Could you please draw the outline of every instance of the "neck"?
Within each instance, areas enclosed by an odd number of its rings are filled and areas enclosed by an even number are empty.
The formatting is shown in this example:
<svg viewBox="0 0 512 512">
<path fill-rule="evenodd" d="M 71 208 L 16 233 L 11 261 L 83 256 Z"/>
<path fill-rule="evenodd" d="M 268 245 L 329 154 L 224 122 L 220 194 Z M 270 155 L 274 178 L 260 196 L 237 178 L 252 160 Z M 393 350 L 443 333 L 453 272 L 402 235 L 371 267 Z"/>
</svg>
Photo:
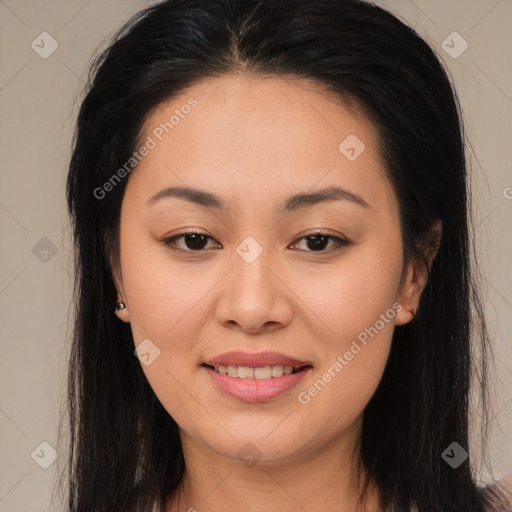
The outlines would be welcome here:
<svg viewBox="0 0 512 512">
<path fill-rule="evenodd" d="M 315 510 L 353 512 L 380 512 L 378 490 L 374 484 L 370 484 L 363 503 L 358 508 L 358 502 L 366 474 L 360 462 L 360 442 L 361 418 L 339 437 L 325 442 L 321 449 L 307 450 L 289 457 L 286 461 L 267 460 L 263 457 L 253 465 L 247 465 L 238 460 L 220 454 L 182 432 L 182 443 L 186 464 L 186 469 L 181 487 L 170 499 L 166 512 L 196 511 L 221 512 L 228 510 L 235 512 L 254 512 L 258 511 L 295 512 L 302 510 Z"/>
</svg>

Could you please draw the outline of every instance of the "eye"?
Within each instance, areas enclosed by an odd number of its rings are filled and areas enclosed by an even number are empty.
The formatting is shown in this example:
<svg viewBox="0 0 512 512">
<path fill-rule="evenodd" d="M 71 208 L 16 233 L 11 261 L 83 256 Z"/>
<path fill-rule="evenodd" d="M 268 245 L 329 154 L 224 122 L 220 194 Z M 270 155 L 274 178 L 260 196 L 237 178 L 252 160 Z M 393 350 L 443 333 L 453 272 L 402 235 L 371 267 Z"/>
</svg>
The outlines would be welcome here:
<svg viewBox="0 0 512 512">
<path fill-rule="evenodd" d="M 315 232 L 304 236 L 299 239 L 290 246 L 294 248 L 298 246 L 300 242 L 305 241 L 306 245 L 309 249 L 303 249 L 307 252 L 330 252 L 351 244 L 348 240 L 330 235 L 320 232 Z M 329 242 L 333 242 L 330 248 L 326 250 L 325 248 L 329 245 Z"/>
<path fill-rule="evenodd" d="M 307 249 L 302 249 L 306 252 L 330 252 L 340 248 L 352 244 L 348 240 L 330 235 L 320 232 L 314 232 L 298 239 L 289 246 L 292 249 L 300 248 L 299 244 L 305 240 Z M 215 240 L 207 234 L 193 231 L 194 232 L 184 232 L 162 240 L 162 244 L 170 246 L 174 250 L 181 252 L 201 252 L 206 249 L 209 241 Z M 331 242 L 330 248 L 328 248 Z"/>
<path fill-rule="evenodd" d="M 202 232 L 186 232 L 184 233 L 178 234 L 166 239 L 162 240 L 162 244 L 168 245 L 180 252 L 200 252 L 204 250 L 208 240 L 215 240 L 211 237 Z M 183 242 L 182 246 L 176 248 L 178 240 L 179 241 Z"/>
</svg>

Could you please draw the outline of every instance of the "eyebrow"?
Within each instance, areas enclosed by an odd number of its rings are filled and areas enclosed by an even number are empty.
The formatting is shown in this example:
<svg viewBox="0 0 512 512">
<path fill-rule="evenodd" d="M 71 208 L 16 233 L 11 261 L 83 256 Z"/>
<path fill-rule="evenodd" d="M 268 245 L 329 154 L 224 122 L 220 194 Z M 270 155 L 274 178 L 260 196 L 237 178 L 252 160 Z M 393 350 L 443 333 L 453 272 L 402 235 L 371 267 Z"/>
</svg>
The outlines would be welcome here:
<svg viewBox="0 0 512 512">
<path fill-rule="evenodd" d="M 277 211 L 279 214 L 283 214 L 292 212 L 307 208 L 320 203 L 343 200 L 352 202 L 366 208 L 369 208 L 368 203 L 360 196 L 341 187 L 336 186 L 332 186 L 309 193 L 299 193 L 291 196 L 278 206 Z M 227 203 L 219 197 L 211 193 L 195 188 L 178 186 L 164 189 L 154 194 L 147 202 L 147 206 L 151 206 L 161 199 L 168 198 L 178 198 L 202 206 L 219 210 L 227 210 Z"/>
</svg>

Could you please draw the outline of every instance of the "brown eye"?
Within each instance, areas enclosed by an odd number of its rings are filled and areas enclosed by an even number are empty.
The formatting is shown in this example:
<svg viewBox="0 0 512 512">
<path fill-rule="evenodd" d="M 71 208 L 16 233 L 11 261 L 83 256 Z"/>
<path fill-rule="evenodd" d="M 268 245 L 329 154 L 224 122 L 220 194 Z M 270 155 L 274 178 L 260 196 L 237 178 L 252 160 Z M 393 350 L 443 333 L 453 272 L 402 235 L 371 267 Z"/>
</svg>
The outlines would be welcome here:
<svg viewBox="0 0 512 512">
<path fill-rule="evenodd" d="M 204 250 L 209 240 L 213 240 L 213 238 L 203 233 L 191 232 L 182 233 L 166 239 L 162 241 L 163 244 L 171 246 L 174 250 L 186 252 L 199 252 Z M 178 241 L 182 242 L 181 246 L 178 245 Z"/>
<path fill-rule="evenodd" d="M 201 234 L 193 233 L 195 234 L 188 234 L 183 236 L 183 240 L 188 249 L 195 250 L 200 250 L 205 248 L 208 237 Z"/>
<path fill-rule="evenodd" d="M 327 253 L 351 244 L 348 240 L 322 233 L 314 233 L 302 237 L 292 244 L 291 248 L 296 249 L 300 249 L 299 244 L 305 240 L 305 248 L 301 250 L 308 252 Z M 180 252 L 201 252 L 207 249 L 208 241 L 214 241 L 214 239 L 205 233 L 195 232 L 185 232 L 163 240 L 162 244 L 170 246 L 172 250 Z"/>
<path fill-rule="evenodd" d="M 314 251 L 319 250 L 323 250 L 327 247 L 330 240 L 330 236 L 320 235 L 314 235 L 312 236 L 304 237 L 307 241 L 307 247 Z"/>
<path fill-rule="evenodd" d="M 320 233 L 312 233 L 314 234 L 307 235 L 294 242 L 293 247 L 297 248 L 300 242 L 305 241 L 306 252 L 330 252 L 344 246 L 350 245 L 350 241 L 337 237 Z M 329 243 L 330 242 L 334 243 L 328 249 Z"/>
</svg>

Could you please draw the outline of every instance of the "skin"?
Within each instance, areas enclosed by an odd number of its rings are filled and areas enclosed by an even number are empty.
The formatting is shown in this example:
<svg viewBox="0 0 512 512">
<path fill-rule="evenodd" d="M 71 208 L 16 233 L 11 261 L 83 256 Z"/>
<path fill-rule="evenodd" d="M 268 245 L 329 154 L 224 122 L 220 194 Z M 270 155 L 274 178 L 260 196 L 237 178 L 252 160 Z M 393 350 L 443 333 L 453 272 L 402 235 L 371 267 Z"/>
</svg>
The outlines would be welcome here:
<svg viewBox="0 0 512 512">
<path fill-rule="evenodd" d="M 194 85 L 150 113 L 142 133 L 142 141 L 192 97 L 199 103 L 149 152 L 129 178 L 121 208 L 120 267 L 113 268 L 119 297 L 128 307 L 117 313 L 120 319 L 131 324 L 135 345 L 148 338 L 160 349 L 160 356 L 142 369 L 160 401 L 179 425 L 187 469 L 181 489 L 170 499 L 166 510 L 295 512 L 299 510 L 354 511 L 364 472 L 358 465 L 363 410 L 375 391 L 386 366 L 394 327 L 410 321 L 426 282 L 426 269 L 417 262 L 403 262 L 398 201 L 386 176 L 378 145 L 378 133 L 360 110 L 338 100 L 314 83 L 302 79 L 239 74 L 213 78 Z M 207 359 L 231 350 L 280 352 L 311 363 L 313 367 L 297 387 L 266 403 L 249 404 L 221 394 L 200 365 Z M 365 329 L 373 325 L 396 302 L 401 309 L 308 404 L 302 404 L 296 396 L 312 386 Z M 323 202 L 295 212 L 277 214 L 275 208 L 293 194 L 315 191 L 331 185 L 342 187 L 364 199 L 368 207 L 346 200 Z M 146 203 L 156 192 L 171 186 L 193 187 L 219 195 L 228 206 L 226 212 L 175 198 L 164 198 L 148 207 Z M 209 236 L 201 252 L 193 251 L 194 243 L 181 237 L 174 246 L 188 252 L 180 253 L 160 241 L 192 228 Z M 351 133 L 365 143 L 365 150 L 352 162 L 337 147 Z M 250 235 L 264 250 L 254 262 L 248 264 L 235 250 Z M 327 235 L 348 239 L 352 244 L 338 248 L 333 240 L 318 250 L 306 237 L 319 228 Z M 254 466 L 246 466 L 236 454 L 249 442 L 257 448 L 261 457 Z M 378 489 L 371 485 L 366 503 L 368 511 L 380 511 Z M 440 235 L 440 224 L 433 227 Z"/>
</svg>

